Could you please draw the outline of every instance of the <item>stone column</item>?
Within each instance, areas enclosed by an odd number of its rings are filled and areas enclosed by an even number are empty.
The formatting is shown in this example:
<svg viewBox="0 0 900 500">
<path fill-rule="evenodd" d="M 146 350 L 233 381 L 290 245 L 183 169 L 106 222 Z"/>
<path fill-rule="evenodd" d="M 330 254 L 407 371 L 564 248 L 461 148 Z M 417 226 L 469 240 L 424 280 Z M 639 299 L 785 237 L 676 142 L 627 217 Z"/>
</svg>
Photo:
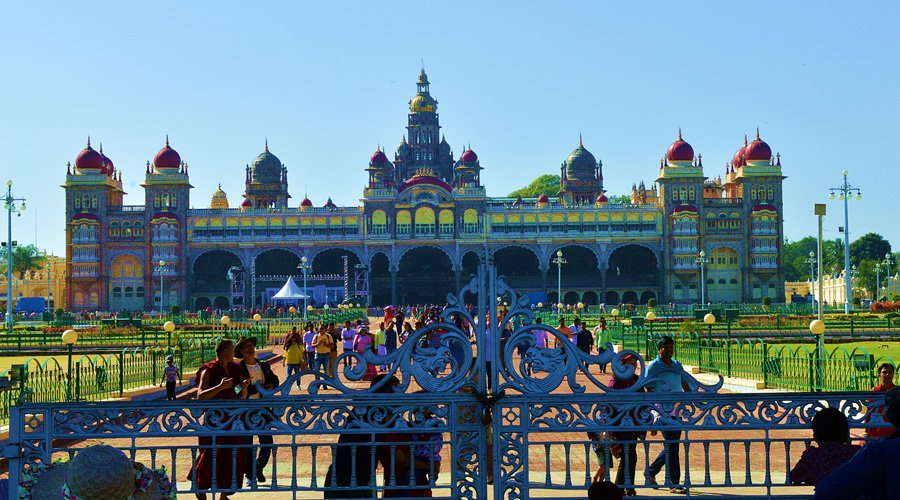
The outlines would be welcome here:
<svg viewBox="0 0 900 500">
<path fill-rule="evenodd" d="M 391 304 L 398 304 L 397 289 L 397 277 L 398 271 L 390 271 L 391 281 Z"/>
</svg>

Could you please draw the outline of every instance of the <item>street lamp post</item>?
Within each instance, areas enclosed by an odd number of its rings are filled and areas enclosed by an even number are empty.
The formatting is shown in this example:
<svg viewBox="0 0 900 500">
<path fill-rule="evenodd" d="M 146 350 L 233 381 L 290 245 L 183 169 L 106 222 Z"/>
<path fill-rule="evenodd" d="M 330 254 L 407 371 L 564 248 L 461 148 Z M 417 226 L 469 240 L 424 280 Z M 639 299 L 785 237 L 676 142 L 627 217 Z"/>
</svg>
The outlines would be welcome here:
<svg viewBox="0 0 900 500">
<path fill-rule="evenodd" d="M 167 340 L 166 351 L 166 355 L 170 354 L 171 344 L 171 334 L 175 329 L 176 325 L 171 321 L 166 321 L 163 327 L 166 333 Z"/>
<path fill-rule="evenodd" d="M 698 257 L 694 260 L 698 265 L 700 269 L 700 282 L 701 302 L 701 306 L 706 303 L 705 288 L 705 283 L 704 270 L 705 266 L 709 261 L 704 250 L 701 250 Z"/>
<path fill-rule="evenodd" d="M 73 345 L 77 342 L 78 336 L 76 331 L 71 329 L 64 332 L 61 337 L 62 342 L 66 345 L 68 357 L 67 370 L 66 401 L 72 401 L 72 361 Z"/>
<path fill-rule="evenodd" d="M 160 319 L 164 318 L 163 317 L 164 300 L 163 285 L 163 277 L 165 269 L 166 263 L 164 260 L 159 260 L 157 269 L 160 279 L 160 287 L 159 285 L 160 297 L 159 303 L 160 311 Z"/>
<path fill-rule="evenodd" d="M 558 273 L 558 288 L 557 303 L 562 305 L 563 298 L 561 294 L 561 265 L 567 264 L 567 260 L 563 256 L 561 249 L 556 252 L 556 258 L 550 261 L 557 265 Z"/>
<path fill-rule="evenodd" d="M 45 312 L 50 312 L 50 297 L 51 293 L 50 291 L 51 281 L 50 277 L 51 267 L 49 260 L 46 265 L 47 289 L 47 296 L 46 303 Z M 46 259 L 46 251 L 44 255 Z"/>
<path fill-rule="evenodd" d="M 7 193 L 3 199 L 4 203 L 4 207 L 8 213 L 8 223 L 7 254 L 7 323 L 8 333 L 12 335 L 14 324 L 12 306 L 12 271 L 13 263 L 12 254 L 13 250 L 12 231 L 12 214 L 15 213 L 20 217 L 22 212 L 26 210 L 25 198 L 15 198 L 12 194 L 12 180 L 7 180 Z M 20 209 L 15 207 L 15 202 L 21 202 Z"/>
<path fill-rule="evenodd" d="M 647 339 L 645 343 L 645 348 L 646 356 L 649 357 L 649 352 L 650 346 L 653 341 L 653 333 L 652 328 L 653 322 L 657 317 L 654 311 L 650 310 L 645 315 L 645 319 L 647 323 L 648 327 L 648 332 Z"/>
<path fill-rule="evenodd" d="M 809 257 L 805 261 L 810 267 L 810 286 L 812 287 L 815 280 L 815 269 L 816 259 L 815 252 L 809 251 Z"/>
<path fill-rule="evenodd" d="M 840 187 L 830 188 L 830 199 L 835 199 L 835 193 L 839 193 L 838 199 L 844 202 L 844 206 L 845 224 L 844 228 L 845 272 L 845 291 L 846 295 L 845 306 L 845 314 L 849 314 L 851 306 L 851 278 L 849 273 L 850 265 L 849 219 L 848 208 L 848 202 L 851 196 L 855 194 L 857 200 L 861 199 L 861 193 L 859 188 L 854 187 L 849 184 L 847 179 L 848 170 L 842 171 L 843 181 Z"/>
<path fill-rule="evenodd" d="M 851 280 L 851 292 L 858 288 L 858 269 L 856 265 L 852 265 L 850 270 Z M 850 299 L 852 304 L 853 299 L 852 295 Z"/>
<path fill-rule="evenodd" d="M 230 323 L 230 317 L 226 315 L 224 315 L 220 318 L 220 322 L 223 326 L 223 337 L 227 339 L 228 333 L 228 327 Z"/>
<path fill-rule="evenodd" d="M 303 315 L 304 323 L 307 319 L 308 309 L 308 297 L 307 282 L 308 272 L 311 267 L 308 263 L 308 258 L 305 256 L 301 256 L 300 263 L 297 268 L 300 269 L 303 275 L 303 290 L 304 300 Z"/>
<path fill-rule="evenodd" d="M 886 253 L 885 258 L 883 262 L 886 274 L 886 295 L 887 301 L 891 301 L 891 292 L 890 285 L 892 268 L 894 261 L 890 253 Z"/>
<path fill-rule="evenodd" d="M 713 325 L 716 321 L 716 316 L 709 312 L 704 315 L 703 321 L 708 327 L 707 348 L 708 354 L 709 366 L 711 369 L 713 365 L 712 338 L 711 332 Z M 698 352 L 698 362 L 700 356 Z"/>
<path fill-rule="evenodd" d="M 875 264 L 876 278 L 875 288 L 873 292 L 873 301 L 878 301 L 879 299 L 878 295 L 880 288 L 880 274 L 881 266 L 880 262 Z"/>
</svg>

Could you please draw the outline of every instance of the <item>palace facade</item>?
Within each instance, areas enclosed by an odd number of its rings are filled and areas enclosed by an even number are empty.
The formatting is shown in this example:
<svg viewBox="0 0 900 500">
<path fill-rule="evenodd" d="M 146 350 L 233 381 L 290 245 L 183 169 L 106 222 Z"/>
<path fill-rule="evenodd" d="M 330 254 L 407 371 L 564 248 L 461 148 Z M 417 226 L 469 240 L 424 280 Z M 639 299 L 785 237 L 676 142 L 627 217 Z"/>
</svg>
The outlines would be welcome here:
<svg viewBox="0 0 900 500">
<path fill-rule="evenodd" d="M 219 188 L 206 209 L 192 209 L 189 167 L 168 142 L 145 167 L 143 206 L 123 205 L 122 173 L 103 152 L 88 145 L 66 169 L 66 303 L 74 310 L 158 309 L 176 304 L 188 310 L 265 305 L 290 275 L 319 303 L 334 304 L 348 297 L 364 297 L 372 306 L 393 303 L 441 303 L 473 273 L 482 258 L 492 261 L 509 284 L 528 295 L 532 302 L 597 303 L 698 302 L 703 291 L 710 302 L 756 302 L 769 295 L 775 303 L 784 301 L 782 261 L 782 172 L 780 159 L 757 134 L 751 142 L 746 139 L 725 167 L 725 176 L 706 177 L 701 156 L 679 135 L 660 160 L 655 184 L 633 184 L 629 198 L 606 196 L 602 163 L 580 142 L 560 166 L 560 184 L 557 196 L 532 198 L 488 197 L 480 179 L 482 164 L 470 146 L 457 158 L 442 133 L 437 108 L 424 69 L 418 77 L 416 94 L 409 103 L 407 131 L 391 159 L 381 147 L 374 151 L 365 169 L 368 176 L 359 205 L 337 206 L 330 199 L 318 206 L 306 198 L 294 205 L 288 189 L 288 171 L 267 145 L 245 170 L 245 190 L 236 208 Z M 702 292 L 698 255 L 705 251 Z M 556 268 L 560 250 L 565 263 Z"/>
</svg>

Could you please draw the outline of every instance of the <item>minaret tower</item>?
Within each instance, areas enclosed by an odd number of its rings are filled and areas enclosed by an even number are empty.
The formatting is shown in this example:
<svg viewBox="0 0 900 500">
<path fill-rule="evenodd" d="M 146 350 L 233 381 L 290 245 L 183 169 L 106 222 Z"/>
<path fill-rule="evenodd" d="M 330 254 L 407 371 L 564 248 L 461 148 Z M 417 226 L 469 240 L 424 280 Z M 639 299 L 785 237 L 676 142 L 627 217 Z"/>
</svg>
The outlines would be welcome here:
<svg viewBox="0 0 900 500">
<path fill-rule="evenodd" d="M 396 168 L 396 180 L 398 184 L 414 175 L 417 170 L 429 170 L 436 176 L 449 183 L 453 182 L 453 167 L 454 163 L 449 145 L 440 135 L 439 117 L 437 113 L 437 102 L 430 94 L 428 77 L 423 67 L 417 81 L 417 94 L 409 103 L 410 109 L 407 129 L 408 143 L 400 143 L 404 147 L 398 148 L 395 164 Z"/>
</svg>

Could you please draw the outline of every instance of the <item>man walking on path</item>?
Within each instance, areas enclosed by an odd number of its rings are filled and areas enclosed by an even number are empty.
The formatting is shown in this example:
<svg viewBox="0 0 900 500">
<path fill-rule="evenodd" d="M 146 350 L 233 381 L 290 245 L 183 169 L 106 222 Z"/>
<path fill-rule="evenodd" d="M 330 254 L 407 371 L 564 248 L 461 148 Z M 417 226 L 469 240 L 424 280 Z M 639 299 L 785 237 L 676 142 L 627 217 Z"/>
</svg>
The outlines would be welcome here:
<svg viewBox="0 0 900 500">
<path fill-rule="evenodd" d="M 684 370 L 681 364 L 673 358 L 674 354 L 674 340 L 668 336 L 662 336 L 657 343 L 658 357 L 647 365 L 646 378 L 659 378 L 657 383 L 652 384 L 647 388 L 652 392 L 683 392 L 689 389 L 683 378 Z M 665 465 L 667 469 L 667 480 L 665 484 L 677 485 L 680 481 L 680 466 L 679 451 L 681 435 L 681 430 L 662 431 L 665 442 L 664 448 L 650 465 L 648 472 L 648 481 L 652 484 L 657 484 L 656 476 Z M 683 494 L 687 492 L 684 487 L 672 486 L 669 492 Z M 669 412 L 669 417 L 674 417 L 674 407 L 663 409 Z"/>
<path fill-rule="evenodd" d="M 607 328 L 607 324 L 605 318 L 601 317 L 598 325 L 595 329 L 594 335 L 595 343 L 598 353 L 599 354 L 603 354 L 607 348 L 607 343 L 611 344 L 612 340 L 611 331 Z M 606 374 L 606 363 L 600 365 L 601 372 Z"/>
</svg>

